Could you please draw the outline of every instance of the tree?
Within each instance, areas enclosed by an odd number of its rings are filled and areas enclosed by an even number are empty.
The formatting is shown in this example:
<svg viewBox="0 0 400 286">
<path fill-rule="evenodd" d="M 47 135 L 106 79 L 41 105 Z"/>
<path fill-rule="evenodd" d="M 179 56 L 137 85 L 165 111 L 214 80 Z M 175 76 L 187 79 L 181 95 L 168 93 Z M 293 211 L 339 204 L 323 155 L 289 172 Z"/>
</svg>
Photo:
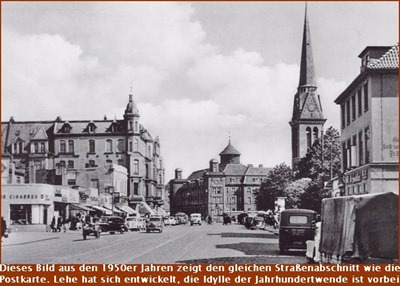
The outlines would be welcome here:
<svg viewBox="0 0 400 286">
<path fill-rule="evenodd" d="M 308 186 L 301 195 L 300 198 L 299 208 L 301 208 L 313 210 L 321 214 L 321 210 L 322 200 L 324 198 L 330 197 L 330 195 L 329 191 L 325 190 L 321 184 L 321 183 L 317 181 L 312 181 Z"/>
<path fill-rule="evenodd" d="M 329 127 L 324 134 L 322 141 L 321 138 L 316 140 L 305 156 L 300 161 L 295 175 L 296 179 L 305 178 L 310 178 L 314 181 L 325 182 L 340 174 L 341 166 L 341 145 L 339 131 L 332 127 Z"/>
<path fill-rule="evenodd" d="M 302 178 L 288 184 L 284 190 L 284 195 L 286 198 L 286 208 L 298 208 L 300 207 L 301 199 L 305 191 L 308 187 L 311 182 L 311 178 Z"/>
<path fill-rule="evenodd" d="M 266 179 L 262 183 L 259 190 L 256 194 L 256 206 L 258 210 L 266 210 L 275 208 L 275 198 L 277 197 L 284 196 L 284 190 L 288 184 L 293 181 L 293 173 L 291 168 L 284 163 L 282 163 L 274 167 L 268 174 Z"/>
</svg>

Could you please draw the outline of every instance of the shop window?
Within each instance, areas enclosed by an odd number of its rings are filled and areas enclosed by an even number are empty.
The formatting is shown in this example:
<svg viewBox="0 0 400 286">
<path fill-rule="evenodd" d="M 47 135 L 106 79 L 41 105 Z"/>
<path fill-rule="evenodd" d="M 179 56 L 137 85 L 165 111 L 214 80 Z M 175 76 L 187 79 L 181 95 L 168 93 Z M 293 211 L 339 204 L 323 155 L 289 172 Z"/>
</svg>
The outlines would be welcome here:
<svg viewBox="0 0 400 286">
<path fill-rule="evenodd" d="M 10 216 L 11 224 L 19 224 L 23 225 L 32 224 L 32 205 L 28 204 L 19 204 L 21 205 L 15 204 L 11 204 L 10 207 Z"/>
</svg>

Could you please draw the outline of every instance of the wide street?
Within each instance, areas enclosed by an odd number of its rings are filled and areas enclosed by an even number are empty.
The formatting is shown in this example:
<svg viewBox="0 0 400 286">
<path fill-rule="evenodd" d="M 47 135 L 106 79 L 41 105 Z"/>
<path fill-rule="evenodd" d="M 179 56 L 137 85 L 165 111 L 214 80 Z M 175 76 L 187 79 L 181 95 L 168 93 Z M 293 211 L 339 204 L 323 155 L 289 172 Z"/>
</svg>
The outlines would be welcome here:
<svg viewBox="0 0 400 286">
<path fill-rule="evenodd" d="M 30 232 L 14 232 L 7 238 L 3 238 L 2 249 L 2 263 L 178 263 L 305 263 L 304 251 L 292 251 L 285 255 L 279 255 L 278 238 L 275 230 L 271 228 L 264 230 L 248 230 L 242 225 L 235 224 L 224 226 L 220 223 L 209 225 L 204 223 L 200 226 L 181 225 L 165 227 L 162 233 L 129 232 L 122 234 L 117 234 L 102 233 L 99 240 L 90 235 L 87 240 L 83 240 L 81 231 L 68 231 L 64 233 Z"/>
</svg>

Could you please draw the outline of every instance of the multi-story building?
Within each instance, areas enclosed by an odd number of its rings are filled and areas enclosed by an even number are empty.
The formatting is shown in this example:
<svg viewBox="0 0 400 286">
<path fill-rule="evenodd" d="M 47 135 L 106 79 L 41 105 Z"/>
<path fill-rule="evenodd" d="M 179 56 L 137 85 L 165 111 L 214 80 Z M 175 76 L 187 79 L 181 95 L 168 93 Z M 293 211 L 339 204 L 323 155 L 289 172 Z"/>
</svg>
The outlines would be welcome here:
<svg viewBox="0 0 400 286">
<path fill-rule="evenodd" d="M 209 164 L 209 168 L 199 170 L 194 172 L 186 179 L 182 179 L 182 169 L 175 169 L 175 178 L 169 182 L 170 194 L 170 205 L 171 215 L 178 212 L 193 213 L 200 213 L 204 216 L 210 215 L 214 216 L 218 216 L 224 213 L 235 215 L 241 212 L 256 210 L 254 192 L 259 189 L 262 181 L 267 175 L 271 169 L 262 166 L 256 167 L 252 165 L 244 165 L 240 163 L 240 153 L 230 142 L 227 146 L 220 154 L 220 163 L 215 159 L 210 160 Z"/>
<path fill-rule="evenodd" d="M 339 96 L 335 101 L 341 108 L 341 132 L 342 154 L 342 170 L 344 174 L 344 195 L 352 195 L 393 191 L 398 193 L 398 146 L 398 125 L 399 121 L 398 112 L 398 44 L 392 47 L 376 46 L 369 46 L 364 49 L 359 56 L 361 60 L 361 72 L 353 81 Z"/>
<path fill-rule="evenodd" d="M 60 116 L 54 121 L 15 121 L 13 117 L 7 122 L 2 122 L 2 160 L 3 166 L 12 166 L 13 170 L 8 173 L 2 173 L 3 183 L 16 182 L 15 174 L 24 174 L 24 183 L 54 183 L 47 180 L 54 180 L 54 176 L 43 176 L 43 170 L 55 170 L 55 175 L 66 175 L 67 179 L 63 182 L 74 187 L 77 182 L 78 177 L 72 175 L 80 170 L 120 164 L 127 169 L 126 186 L 113 185 L 113 191 L 127 197 L 131 204 L 145 200 L 148 204 L 157 206 L 163 203 L 164 191 L 164 165 L 160 150 L 160 143 L 158 137 L 154 139 L 146 129 L 139 122 L 140 116 L 131 94 L 122 120 L 109 120 L 105 118 L 101 120 L 62 120 Z M 99 177 L 87 178 L 86 187 L 98 188 L 99 194 L 109 192 L 110 186 L 99 181 Z M 81 178 L 79 183 L 83 183 Z"/>
<path fill-rule="evenodd" d="M 324 117 L 320 97 L 317 93 L 317 88 L 315 78 L 315 73 L 309 24 L 306 10 L 304 24 L 300 71 L 299 86 L 298 84 L 297 92 L 294 97 L 293 114 L 290 123 L 292 134 L 292 168 L 296 170 L 297 165 L 301 158 L 305 156 L 308 150 L 312 145 L 314 141 L 320 137 L 323 131 L 324 124 L 326 120 Z"/>
</svg>

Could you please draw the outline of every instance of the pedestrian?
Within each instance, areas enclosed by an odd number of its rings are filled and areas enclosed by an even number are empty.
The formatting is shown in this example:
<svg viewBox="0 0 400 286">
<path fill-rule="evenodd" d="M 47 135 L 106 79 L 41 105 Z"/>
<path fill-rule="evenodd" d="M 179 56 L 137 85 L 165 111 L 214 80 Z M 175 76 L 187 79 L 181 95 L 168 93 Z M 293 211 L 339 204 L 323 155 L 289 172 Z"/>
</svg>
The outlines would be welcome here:
<svg viewBox="0 0 400 286">
<path fill-rule="evenodd" d="M 2 238 L 5 237 L 7 237 L 6 233 L 7 229 L 7 225 L 5 220 L 2 216 L 1 221 L 1 226 Z"/>
<path fill-rule="evenodd" d="M 60 215 L 57 220 L 57 231 L 61 232 L 61 231 L 63 224 L 63 219 Z"/>
<path fill-rule="evenodd" d="M 56 218 L 57 217 L 53 216 L 50 226 L 50 227 L 52 231 L 52 232 L 56 232 Z"/>
</svg>

